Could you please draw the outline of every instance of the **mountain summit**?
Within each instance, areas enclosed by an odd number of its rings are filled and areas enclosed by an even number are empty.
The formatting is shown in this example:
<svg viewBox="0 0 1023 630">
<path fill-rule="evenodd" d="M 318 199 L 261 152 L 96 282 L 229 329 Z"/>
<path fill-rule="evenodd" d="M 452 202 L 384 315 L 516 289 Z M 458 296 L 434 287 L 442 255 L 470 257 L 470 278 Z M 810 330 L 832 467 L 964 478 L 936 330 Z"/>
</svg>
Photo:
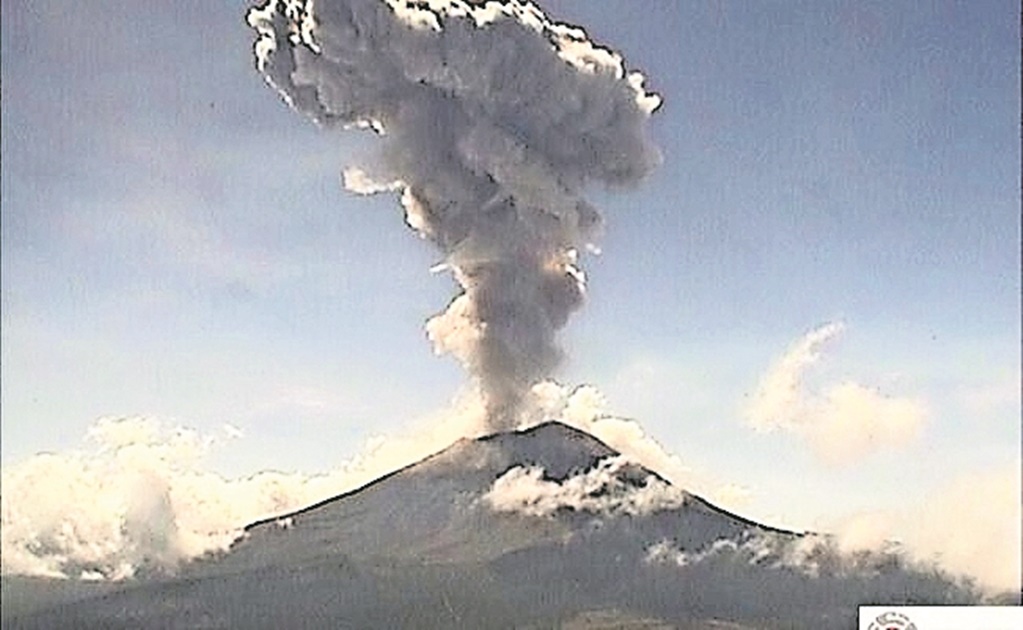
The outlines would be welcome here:
<svg viewBox="0 0 1023 630">
<path fill-rule="evenodd" d="M 367 560 L 396 559 L 448 563 L 497 560 L 515 552 L 543 549 L 546 556 L 583 538 L 600 545 L 635 546 L 679 538 L 691 549 L 755 532 L 777 532 L 717 509 L 696 497 L 674 489 L 657 474 L 638 465 L 619 461 L 621 455 L 591 435 L 557 422 L 548 422 L 524 431 L 500 433 L 473 440 L 461 440 L 445 450 L 351 492 L 298 511 L 261 521 L 246 528 L 246 535 L 220 563 L 241 566 L 282 566 L 331 555 Z M 674 509 L 619 509 L 630 494 L 650 493 L 655 487 L 667 495 L 660 505 Z M 496 494 L 503 489 L 512 498 L 500 502 Z"/>
<path fill-rule="evenodd" d="M 785 628 L 852 627 L 859 603 L 958 603 L 971 601 L 971 591 L 932 571 L 916 571 L 894 554 L 840 555 L 825 538 L 777 530 L 728 513 L 672 485 L 653 472 L 629 461 L 592 435 L 553 421 L 526 430 L 460 440 L 445 450 L 357 489 L 295 512 L 253 523 L 228 552 L 187 565 L 175 577 L 126 583 L 117 591 L 5 620 L 5 627 L 357 628 L 376 627 L 576 627 Z"/>
</svg>

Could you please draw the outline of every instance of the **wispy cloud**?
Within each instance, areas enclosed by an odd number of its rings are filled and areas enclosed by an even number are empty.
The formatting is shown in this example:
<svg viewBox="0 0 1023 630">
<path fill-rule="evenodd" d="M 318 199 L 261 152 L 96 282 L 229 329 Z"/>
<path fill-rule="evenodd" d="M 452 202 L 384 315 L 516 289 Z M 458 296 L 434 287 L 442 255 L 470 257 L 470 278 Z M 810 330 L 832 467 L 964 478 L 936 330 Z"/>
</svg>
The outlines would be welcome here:
<svg viewBox="0 0 1023 630">
<path fill-rule="evenodd" d="M 806 375 L 820 361 L 825 347 L 844 331 L 843 323 L 833 322 L 812 330 L 790 347 L 765 373 L 751 399 L 742 411 L 746 423 L 760 432 L 783 431 L 798 435 L 808 443 L 818 456 L 831 463 L 847 464 L 883 448 L 904 446 L 919 434 L 927 419 L 927 408 L 920 399 L 887 394 L 876 388 L 851 380 L 845 380 L 815 388 L 808 386 Z"/>
</svg>

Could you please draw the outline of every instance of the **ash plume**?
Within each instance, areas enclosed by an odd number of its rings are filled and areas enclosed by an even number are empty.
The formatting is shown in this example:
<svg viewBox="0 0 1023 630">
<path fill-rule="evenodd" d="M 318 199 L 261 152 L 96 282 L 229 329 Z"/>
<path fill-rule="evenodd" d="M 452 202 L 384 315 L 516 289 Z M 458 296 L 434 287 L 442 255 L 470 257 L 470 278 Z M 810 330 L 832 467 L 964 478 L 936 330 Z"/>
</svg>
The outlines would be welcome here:
<svg viewBox="0 0 1023 630">
<path fill-rule="evenodd" d="M 591 42 L 581 29 L 551 21 L 533 4 L 516 0 L 473 2 L 460 0 L 272 0 L 248 13 L 248 22 L 259 35 L 254 47 L 258 69 L 291 106 L 325 127 L 370 129 L 381 135 L 378 163 L 345 169 L 345 187 L 359 194 L 397 192 L 409 225 L 439 248 L 445 258 L 438 268 L 450 271 L 462 289 L 444 312 L 429 320 L 426 332 L 438 353 L 452 353 L 471 373 L 483 396 L 491 428 L 512 428 L 530 387 L 550 376 L 562 357 L 554 336 L 584 299 L 585 278 L 579 266 L 580 252 L 592 247 L 603 223 L 599 211 L 581 197 L 588 182 L 623 185 L 638 183 L 661 159 L 645 133 L 646 122 L 661 100 L 643 89 L 643 76 L 626 70 L 622 57 Z"/>
</svg>

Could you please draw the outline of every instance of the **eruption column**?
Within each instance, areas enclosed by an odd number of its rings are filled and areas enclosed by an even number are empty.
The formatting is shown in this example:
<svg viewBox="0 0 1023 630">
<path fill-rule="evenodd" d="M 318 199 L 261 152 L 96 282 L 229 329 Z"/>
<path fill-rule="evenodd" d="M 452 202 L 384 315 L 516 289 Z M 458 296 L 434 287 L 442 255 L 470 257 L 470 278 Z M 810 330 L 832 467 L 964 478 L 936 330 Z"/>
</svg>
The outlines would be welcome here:
<svg viewBox="0 0 1023 630">
<path fill-rule="evenodd" d="M 515 0 L 480 2 L 453 0 L 272 0 L 248 13 L 248 21 L 258 34 L 255 49 L 258 69 L 291 106 L 325 127 L 370 128 L 382 136 L 381 156 L 371 173 L 353 167 L 344 171 L 346 188 L 364 194 L 398 190 L 409 225 L 439 248 L 463 292 L 427 324 L 427 333 L 438 353 L 451 352 L 469 369 L 483 394 L 490 423 L 496 429 L 513 427 L 522 399 L 532 385 L 549 376 L 561 357 L 554 335 L 582 303 L 585 286 L 577 255 L 597 238 L 602 220 L 598 211 L 581 197 L 584 186 L 594 180 L 615 186 L 639 182 L 660 160 L 645 134 L 645 123 L 661 100 L 644 90 L 642 75 L 626 72 L 621 56 L 592 43 L 581 29 L 552 22 L 533 4 Z"/>
</svg>

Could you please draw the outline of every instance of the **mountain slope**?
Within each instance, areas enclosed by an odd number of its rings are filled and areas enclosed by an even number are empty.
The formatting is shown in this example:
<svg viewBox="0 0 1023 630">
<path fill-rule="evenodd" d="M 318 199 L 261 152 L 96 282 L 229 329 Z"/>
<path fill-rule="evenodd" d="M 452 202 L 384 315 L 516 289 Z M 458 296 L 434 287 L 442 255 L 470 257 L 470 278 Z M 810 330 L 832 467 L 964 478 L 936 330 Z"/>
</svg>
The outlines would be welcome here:
<svg viewBox="0 0 1023 630">
<path fill-rule="evenodd" d="M 897 556 L 842 558 L 810 537 L 769 528 L 731 514 L 676 489 L 647 469 L 615 459 L 619 454 L 589 434 L 553 422 L 525 430 L 460 441 L 440 453 L 348 493 L 289 514 L 254 523 L 227 553 L 189 565 L 174 578 L 126 584 L 122 590 L 5 620 L 5 627 L 438 627 L 606 627 L 618 620 L 621 627 L 745 627 L 750 628 L 853 627 L 857 603 L 914 601 L 938 603 L 971 602 L 972 593 L 935 573 L 911 570 Z M 513 501 L 501 508 L 492 498 L 499 488 L 511 489 Z M 661 492 L 666 498 L 659 503 L 630 503 L 630 498 Z"/>
<path fill-rule="evenodd" d="M 362 488 L 293 513 L 258 522 L 246 528 L 246 537 L 223 561 L 231 565 L 283 565 L 334 553 L 365 559 L 414 559 L 438 562 L 487 561 L 521 548 L 556 543 L 570 535 L 583 535 L 592 515 L 567 512 L 552 520 L 512 514 L 497 514 L 481 501 L 496 479 L 513 467 L 539 466 L 547 479 L 560 481 L 593 469 L 600 461 L 619 455 L 593 436 L 553 421 L 522 432 L 497 434 L 476 440 L 462 440 L 442 452 L 378 480 Z M 629 531 L 641 529 L 644 538 L 686 536 L 690 546 L 697 546 L 753 528 L 768 530 L 695 499 L 686 509 L 654 514 L 643 520 L 614 522 Z M 618 474 L 640 480 L 657 474 L 637 466 L 627 466 Z"/>
</svg>

